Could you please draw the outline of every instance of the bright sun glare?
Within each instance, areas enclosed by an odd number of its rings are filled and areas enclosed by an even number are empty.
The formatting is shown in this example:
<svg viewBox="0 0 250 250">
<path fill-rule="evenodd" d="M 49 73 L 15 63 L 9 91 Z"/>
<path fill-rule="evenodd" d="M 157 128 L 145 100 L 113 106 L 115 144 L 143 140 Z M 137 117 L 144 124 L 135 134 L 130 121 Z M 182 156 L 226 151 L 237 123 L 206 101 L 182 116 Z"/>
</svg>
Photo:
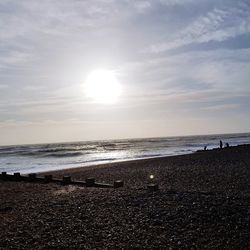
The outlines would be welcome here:
<svg viewBox="0 0 250 250">
<path fill-rule="evenodd" d="M 99 103 L 115 103 L 120 95 L 121 93 L 121 87 L 116 77 L 116 75 L 113 71 L 105 70 L 95 70 L 88 75 L 85 84 L 85 93 L 87 97 L 91 98 L 94 102 Z"/>
</svg>

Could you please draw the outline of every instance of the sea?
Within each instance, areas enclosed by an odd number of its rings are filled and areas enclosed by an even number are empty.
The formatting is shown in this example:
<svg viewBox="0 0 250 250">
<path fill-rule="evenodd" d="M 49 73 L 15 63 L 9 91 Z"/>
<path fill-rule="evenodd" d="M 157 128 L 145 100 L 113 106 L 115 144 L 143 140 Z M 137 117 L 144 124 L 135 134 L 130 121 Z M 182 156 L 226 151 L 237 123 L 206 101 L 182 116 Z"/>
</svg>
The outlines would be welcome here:
<svg viewBox="0 0 250 250">
<path fill-rule="evenodd" d="M 205 146 L 209 149 L 218 148 L 220 139 L 225 144 L 227 143 L 231 146 L 246 144 L 250 144 L 250 133 L 243 133 L 239 134 L 202 135 L 155 138 L 132 139 L 112 140 L 90 141 L 59 143 L 24 145 L 0 146 L 0 172 L 5 171 L 9 173 L 19 172 L 23 174 L 40 172 L 96 165 L 100 164 L 148 158 L 187 154 L 202 150 Z"/>
</svg>

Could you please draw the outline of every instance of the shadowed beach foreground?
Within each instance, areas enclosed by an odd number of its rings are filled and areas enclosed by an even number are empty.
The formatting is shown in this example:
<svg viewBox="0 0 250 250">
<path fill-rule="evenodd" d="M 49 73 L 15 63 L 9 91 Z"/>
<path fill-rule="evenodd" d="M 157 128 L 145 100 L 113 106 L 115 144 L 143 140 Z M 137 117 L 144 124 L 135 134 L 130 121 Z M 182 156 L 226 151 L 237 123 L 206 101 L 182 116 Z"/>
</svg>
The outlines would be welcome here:
<svg viewBox="0 0 250 250">
<path fill-rule="evenodd" d="M 215 249 L 250 249 L 250 144 L 226 149 L 200 152 L 195 154 L 109 164 L 93 167 L 72 169 L 54 172 L 54 176 L 72 175 L 72 179 L 83 180 L 88 177 L 95 177 L 97 181 L 111 183 L 115 180 L 122 179 L 125 183 L 124 188 L 114 189 L 68 186 L 62 186 L 54 184 L 44 184 L 0 181 L 0 249 L 95 249 L 115 249 L 119 248 L 132 249 L 200 249 L 204 248 Z M 148 176 L 154 174 L 161 190 L 154 192 L 147 191 Z"/>
</svg>

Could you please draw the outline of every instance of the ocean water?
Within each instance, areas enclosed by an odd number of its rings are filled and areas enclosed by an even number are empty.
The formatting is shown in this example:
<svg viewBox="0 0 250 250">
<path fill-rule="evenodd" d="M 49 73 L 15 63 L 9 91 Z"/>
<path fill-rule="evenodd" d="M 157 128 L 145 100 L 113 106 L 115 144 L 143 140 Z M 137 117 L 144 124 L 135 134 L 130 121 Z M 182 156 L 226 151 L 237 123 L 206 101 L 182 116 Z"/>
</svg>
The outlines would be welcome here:
<svg viewBox="0 0 250 250">
<path fill-rule="evenodd" d="M 219 148 L 219 139 L 231 146 L 246 144 L 250 144 L 250 133 L 242 134 L 205 135 L 199 136 L 172 137 L 135 139 L 111 140 L 100 141 L 82 142 L 43 144 L 29 145 L 7 146 L 0 146 L 0 172 L 5 171 L 9 173 L 17 172 L 26 173 L 42 172 L 52 170 L 71 168 L 75 167 L 96 165 L 98 164 L 137 159 L 166 156 L 192 153 L 207 146 L 207 149 Z"/>
</svg>

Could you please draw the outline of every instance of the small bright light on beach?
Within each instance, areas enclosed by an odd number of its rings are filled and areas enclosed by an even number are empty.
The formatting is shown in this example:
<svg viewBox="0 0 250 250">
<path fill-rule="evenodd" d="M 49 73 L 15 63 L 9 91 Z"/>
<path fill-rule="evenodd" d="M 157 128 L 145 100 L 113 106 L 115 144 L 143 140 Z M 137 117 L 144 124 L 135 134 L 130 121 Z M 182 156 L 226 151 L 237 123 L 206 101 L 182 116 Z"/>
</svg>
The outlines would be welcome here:
<svg viewBox="0 0 250 250">
<path fill-rule="evenodd" d="M 151 174 L 149 177 L 150 179 L 154 179 L 154 175 Z"/>
<path fill-rule="evenodd" d="M 85 93 L 87 97 L 91 98 L 94 102 L 99 103 L 115 103 L 121 93 L 121 87 L 116 77 L 116 76 L 115 72 L 107 70 L 95 70 L 88 75 L 85 84 Z"/>
</svg>

